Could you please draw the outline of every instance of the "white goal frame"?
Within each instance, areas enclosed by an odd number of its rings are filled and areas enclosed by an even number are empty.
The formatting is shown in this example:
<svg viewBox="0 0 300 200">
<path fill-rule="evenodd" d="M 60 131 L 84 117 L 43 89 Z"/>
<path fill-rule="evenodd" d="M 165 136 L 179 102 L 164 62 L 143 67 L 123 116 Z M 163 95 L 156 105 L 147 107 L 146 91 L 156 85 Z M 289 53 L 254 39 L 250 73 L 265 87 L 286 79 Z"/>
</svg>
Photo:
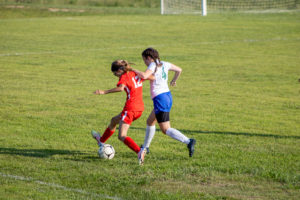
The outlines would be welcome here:
<svg viewBox="0 0 300 200">
<path fill-rule="evenodd" d="M 201 8 L 202 14 L 202 16 L 206 16 L 207 14 L 207 0 L 201 0 L 202 10 Z M 161 0 L 161 15 L 162 15 L 166 14 L 164 12 L 164 0 Z"/>
<path fill-rule="evenodd" d="M 222 0 L 224 1 L 218 0 L 161 0 L 161 15 L 168 14 L 202 14 L 202 16 L 207 16 L 207 6 L 210 11 L 208 12 L 220 12 L 224 11 L 241 12 L 263 12 L 270 11 L 272 12 L 277 11 L 282 12 L 282 10 L 286 11 L 295 10 L 299 9 L 300 0 Z"/>
</svg>

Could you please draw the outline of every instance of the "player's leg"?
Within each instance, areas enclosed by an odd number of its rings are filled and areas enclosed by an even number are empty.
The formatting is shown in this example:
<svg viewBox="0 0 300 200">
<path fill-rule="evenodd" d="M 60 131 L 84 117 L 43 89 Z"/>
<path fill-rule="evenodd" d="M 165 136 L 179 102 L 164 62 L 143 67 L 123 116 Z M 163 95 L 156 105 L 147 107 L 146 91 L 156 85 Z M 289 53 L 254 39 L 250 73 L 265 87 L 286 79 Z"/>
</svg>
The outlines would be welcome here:
<svg viewBox="0 0 300 200">
<path fill-rule="evenodd" d="M 188 144 L 189 144 L 190 140 L 190 139 L 183 134 L 178 130 L 173 128 L 171 128 L 170 123 L 170 121 L 165 122 L 159 123 L 160 128 L 164 134 L 165 134 L 183 143 Z"/>
<path fill-rule="evenodd" d="M 186 144 L 189 150 L 189 155 L 191 158 L 194 152 L 194 148 L 196 141 L 195 139 L 191 139 L 187 137 L 177 129 L 171 128 L 169 117 L 169 112 L 161 112 L 157 114 L 156 113 L 156 117 L 160 127 L 163 133 L 169 136 L 174 139 Z"/>
<path fill-rule="evenodd" d="M 125 143 L 128 147 L 138 154 L 139 165 L 140 164 L 141 166 L 144 162 L 144 159 L 146 152 L 144 149 L 139 147 L 132 138 L 128 137 L 127 134 L 129 127 L 131 123 L 139 118 L 142 114 L 142 112 L 140 111 L 123 111 L 121 115 L 121 119 L 119 127 L 119 139 Z"/>
<path fill-rule="evenodd" d="M 119 134 L 118 139 L 125 143 L 131 150 L 132 150 L 137 153 L 140 151 L 140 147 L 136 144 L 134 140 L 128 136 L 127 135 L 128 130 L 130 126 L 130 125 L 122 121 L 120 121 L 119 126 Z"/>
<path fill-rule="evenodd" d="M 149 154 L 149 147 L 153 138 L 155 134 L 156 126 L 155 128 L 156 119 L 154 109 L 150 114 L 147 120 L 146 134 L 145 135 L 144 144 L 141 146 L 146 149 Z"/>
<path fill-rule="evenodd" d="M 101 138 L 100 134 L 96 131 L 92 130 L 91 133 L 93 137 L 97 142 L 99 146 L 100 146 L 107 141 L 110 136 L 115 132 L 116 127 L 120 120 L 120 114 L 115 116 L 111 119 L 111 121 L 109 125 L 103 134 Z"/>
<path fill-rule="evenodd" d="M 104 143 L 112 136 L 116 129 L 117 124 L 119 124 L 120 120 L 120 118 L 121 114 L 114 116 L 111 120 L 110 124 L 109 125 L 105 131 L 100 139 L 100 142 Z"/>
<path fill-rule="evenodd" d="M 126 111 L 122 111 L 120 118 L 119 127 L 119 136 L 118 138 L 131 149 L 135 152 L 137 153 L 140 151 L 140 147 L 137 145 L 133 139 L 127 136 L 127 133 L 130 126 L 133 121 L 139 118 L 142 114 L 142 112 Z"/>
</svg>

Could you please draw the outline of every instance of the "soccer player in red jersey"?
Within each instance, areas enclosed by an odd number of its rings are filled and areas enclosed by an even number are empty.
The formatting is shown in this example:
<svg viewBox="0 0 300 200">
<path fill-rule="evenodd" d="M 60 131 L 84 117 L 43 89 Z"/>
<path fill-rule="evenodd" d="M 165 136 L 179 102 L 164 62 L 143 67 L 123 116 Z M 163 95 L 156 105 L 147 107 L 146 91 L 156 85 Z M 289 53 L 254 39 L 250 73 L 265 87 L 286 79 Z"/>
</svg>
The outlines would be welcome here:
<svg viewBox="0 0 300 200">
<path fill-rule="evenodd" d="M 113 117 L 109 125 L 101 137 L 100 138 L 100 134 L 95 131 L 91 132 L 92 136 L 96 139 L 101 151 L 103 147 L 103 143 L 105 143 L 115 131 L 118 123 L 119 125 L 119 133 L 118 138 L 132 150 L 138 154 L 138 159 L 140 164 L 143 164 L 144 160 L 145 151 L 140 152 L 140 148 L 135 142 L 132 138 L 127 136 L 127 133 L 131 123 L 139 118 L 144 110 L 143 95 L 143 79 L 139 78 L 135 72 L 131 71 L 132 69 L 129 64 L 126 60 L 115 60 L 111 66 L 111 70 L 115 76 L 120 77 L 116 87 L 109 90 L 96 90 L 93 94 L 101 95 L 118 92 L 125 90 L 127 97 L 125 105 L 121 113 Z M 153 80 L 155 76 L 152 76 L 147 79 Z"/>
</svg>

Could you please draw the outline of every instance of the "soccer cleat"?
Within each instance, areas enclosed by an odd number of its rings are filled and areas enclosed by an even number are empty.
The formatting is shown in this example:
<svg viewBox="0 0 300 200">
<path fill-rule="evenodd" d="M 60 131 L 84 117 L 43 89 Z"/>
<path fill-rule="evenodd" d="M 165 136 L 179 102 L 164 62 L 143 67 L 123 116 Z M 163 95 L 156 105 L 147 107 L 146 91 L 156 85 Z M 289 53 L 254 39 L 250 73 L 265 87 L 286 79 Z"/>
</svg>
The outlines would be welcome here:
<svg viewBox="0 0 300 200">
<path fill-rule="evenodd" d="M 104 152 L 103 154 L 104 144 L 103 143 L 99 143 L 99 145 L 98 154 L 100 158 L 106 158 Z"/>
<path fill-rule="evenodd" d="M 150 152 L 149 147 L 146 147 L 146 153 L 149 154 Z M 140 148 L 144 148 L 142 144 L 140 147 Z"/>
<path fill-rule="evenodd" d="M 139 165 L 143 165 L 145 156 L 146 154 L 146 150 L 143 148 L 141 148 L 138 154 L 138 157 Z"/>
<path fill-rule="evenodd" d="M 150 152 L 149 147 L 146 147 L 146 153 L 149 154 Z"/>
<path fill-rule="evenodd" d="M 103 145 L 100 141 L 101 136 L 100 135 L 97 131 L 96 131 L 92 130 L 91 133 L 92 137 L 96 140 L 100 148 L 100 146 L 104 146 Z"/>
<path fill-rule="evenodd" d="M 187 146 L 189 150 L 189 156 L 192 157 L 195 149 L 194 146 L 195 148 L 196 140 L 194 139 L 190 139 L 190 141 L 188 145 Z"/>
</svg>

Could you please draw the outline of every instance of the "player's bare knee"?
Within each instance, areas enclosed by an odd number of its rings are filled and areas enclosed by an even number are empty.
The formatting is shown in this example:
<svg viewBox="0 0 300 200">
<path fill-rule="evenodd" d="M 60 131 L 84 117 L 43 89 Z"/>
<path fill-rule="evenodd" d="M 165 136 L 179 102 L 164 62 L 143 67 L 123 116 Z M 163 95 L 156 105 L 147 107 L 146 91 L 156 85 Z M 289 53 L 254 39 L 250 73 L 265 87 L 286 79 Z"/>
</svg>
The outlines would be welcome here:
<svg viewBox="0 0 300 200">
<path fill-rule="evenodd" d="M 147 119 L 146 123 L 147 123 L 148 126 L 152 126 L 152 124 L 151 120 Z"/>
<path fill-rule="evenodd" d="M 150 119 L 148 118 L 146 122 L 148 126 L 154 126 L 156 122 L 156 120 Z"/>
<path fill-rule="evenodd" d="M 111 124 L 118 124 L 119 122 L 119 116 L 116 116 L 111 119 Z"/>
<path fill-rule="evenodd" d="M 166 134 L 167 128 L 162 128 L 161 131 L 165 134 Z"/>
</svg>

